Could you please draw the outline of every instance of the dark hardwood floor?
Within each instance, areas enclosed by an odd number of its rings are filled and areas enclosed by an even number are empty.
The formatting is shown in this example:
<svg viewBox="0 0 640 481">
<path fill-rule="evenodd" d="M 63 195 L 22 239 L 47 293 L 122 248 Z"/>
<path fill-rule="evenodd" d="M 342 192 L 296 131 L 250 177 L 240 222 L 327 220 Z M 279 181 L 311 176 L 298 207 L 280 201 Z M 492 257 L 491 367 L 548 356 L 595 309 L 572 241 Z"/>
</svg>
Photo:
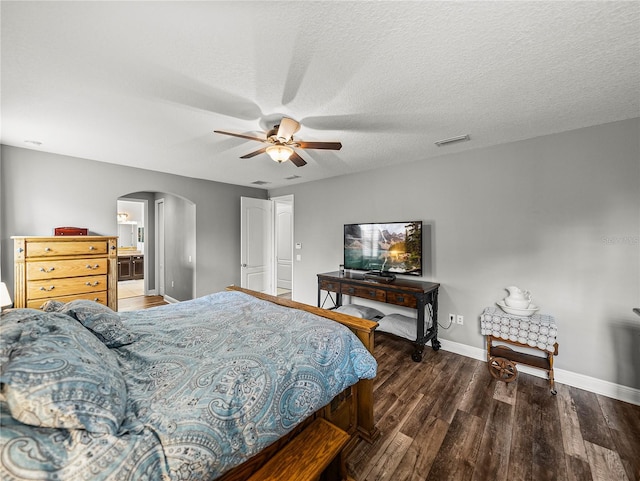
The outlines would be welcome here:
<svg viewBox="0 0 640 481">
<path fill-rule="evenodd" d="M 548 381 L 521 372 L 517 380 L 508 384 L 495 380 L 488 371 L 486 363 L 441 350 L 436 352 L 428 348 L 421 364 L 411 361 L 412 346 L 409 342 L 384 333 L 376 333 L 375 355 L 379 364 L 374 386 L 375 418 L 382 435 L 374 444 L 360 441 L 347 459 L 348 470 L 355 481 L 418 481 L 640 481 L 640 407 L 555 382 L 558 396 L 550 395 Z M 119 300 L 119 311 L 147 308 L 167 303 L 159 296 L 145 296 Z"/>
<path fill-rule="evenodd" d="M 623 481 L 640 481 L 640 407 L 579 389 L 556 383 L 557 396 L 551 396 L 547 380 L 522 373 L 510 384 L 492 379 L 486 363 L 444 351 L 425 350 L 425 359 L 419 364 L 409 358 L 412 350 L 409 342 L 383 333 L 376 333 L 376 357 L 379 363 L 378 375 L 374 383 L 376 424 L 383 434 L 373 445 L 361 441 L 347 459 L 348 470 L 356 481 L 390 480 L 463 481 Z"/>
</svg>

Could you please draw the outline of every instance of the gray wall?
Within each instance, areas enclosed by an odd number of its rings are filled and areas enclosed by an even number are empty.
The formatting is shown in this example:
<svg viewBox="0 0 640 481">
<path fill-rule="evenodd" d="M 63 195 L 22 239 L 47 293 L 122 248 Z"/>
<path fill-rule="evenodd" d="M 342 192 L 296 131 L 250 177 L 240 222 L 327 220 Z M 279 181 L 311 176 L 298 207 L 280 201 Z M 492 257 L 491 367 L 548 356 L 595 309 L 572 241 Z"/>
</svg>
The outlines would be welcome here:
<svg viewBox="0 0 640 481">
<path fill-rule="evenodd" d="M 240 196 L 266 198 L 266 190 L 256 189 L 184 177 L 3 145 L 1 149 L 0 176 L 1 210 L 0 229 L 2 265 L 2 278 L 13 294 L 13 251 L 10 237 L 14 235 L 52 235 L 53 227 L 66 225 L 88 227 L 92 233 L 100 235 L 117 235 L 117 198 L 134 192 L 156 192 L 169 193 L 193 202 L 196 207 L 195 231 L 196 289 L 197 296 L 220 290 L 230 283 L 239 284 L 240 244 Z M 184 294 L 176 293 L 178 300 Z"/>
<path fill-rule="evenodd" d="M 530 290 L 541 311 L 557 316 L 560 348 L 555 367 L 623 385 L 640 389 L 640 320 L 630 309 L 640 306 L 640 119 L 624 121 L 411 163 L 332 179 L 272 190 L 270 196 L 294 194 L 295 242 L 302 244 L 302 260 L 294 263 L 295 300 L 316 304 L 316 273 L 336 270 L 342 261 L 343 224 L 357 222 L 422 220 L 432 232 L 429 247 L 432 258 L 425 279 L 441 283 L 439 314 L 440 324 L 448 324 L 448 312 L 464 315 L 465 323 L 440 332 L 442 338 L 483 349 L 478 320 L 483 309 L 508 295 L 504 287 L 514 285 Z M 377 305 L 382 310 L 398 312 L 397 308 Z"/>
</svg>

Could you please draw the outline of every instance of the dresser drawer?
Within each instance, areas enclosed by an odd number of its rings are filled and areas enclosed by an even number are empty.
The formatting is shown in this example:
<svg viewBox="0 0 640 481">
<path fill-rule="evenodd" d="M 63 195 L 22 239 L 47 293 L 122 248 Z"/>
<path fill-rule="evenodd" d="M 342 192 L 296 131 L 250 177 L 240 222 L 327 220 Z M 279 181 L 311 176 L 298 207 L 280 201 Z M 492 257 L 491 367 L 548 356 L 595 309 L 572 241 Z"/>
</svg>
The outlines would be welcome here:
<svg viewBox="0 0 640 481">
<path fill-rule="evenodd" d="M 320 280 L 320 289 L 323 290 L 333 292 L 340 292 L 340 282 L 337 282 L 325 280 Z"/>
<path fill-rule="evenodd" d="M 67 242 L 57 241 L 30 241 L 26 243 L 26 258 L 37 257 L 46 257 L 76 255 L 103 255 L 107 253 L 108 249 L 108 240 L 99 239 L 83 241 L 71 241 Z"/>
<path fill-rule="evenodd" d="M 70 278 L 40 280 L 29 282 L 27 289 L 27 300 L 65 296 L 69 295 L 100 291 L 106 291 L 107 287 L 107 275 L 97 275 L 95 276 L 89 276 Z"/>
<path fill-rule="evenodd" d="M 67 260 L 46 260 L 42 261 L 28 262 L 26 267 L 27 277 L 29 281 L 36 280 L 82 276 L 91 275 L 107 274 L 107 258 Z"/>
<path fill-rule="evenodd" d="M 352 286 L 354 285 L 343 284 L 341 288 L 341 293 L 346 295 L 355 296 L 361 298 L 369 299 L 374 300 L 381 302 L 386 302 L 386 291 L 382 289 L 377 289 L 372 287 Z"/>
<path fill-rule="evenodd" d="M 402 293 L 392 292 L 387 292 L 387 303 L 397 305 L 404 306 L 412 308 L 417 308 L 417 299 L 413 296 Z"/>
<path fill-rule="evenodd" d="M 40 309 L 45 302 L 49 300 L 55 300 L 66 303 L 74 300 L 83 299 L 94 301 L 104 305 L 108 305 L 107 300 L 107 294 L 106 290 L 101 292 L 95 292 L 72 295 L 29 300 L 26 307 L 36 309 Z"/>
</svg>

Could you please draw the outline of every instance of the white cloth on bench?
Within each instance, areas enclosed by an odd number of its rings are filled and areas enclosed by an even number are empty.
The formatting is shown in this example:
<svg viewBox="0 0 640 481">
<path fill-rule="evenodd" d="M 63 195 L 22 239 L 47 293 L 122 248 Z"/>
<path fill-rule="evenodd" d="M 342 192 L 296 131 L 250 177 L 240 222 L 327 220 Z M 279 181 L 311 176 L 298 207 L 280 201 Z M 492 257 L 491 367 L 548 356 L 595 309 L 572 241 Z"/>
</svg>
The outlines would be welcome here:
<svg viewBox="0 0 640 481">
<path fill-rule="evenodd" d="M 558 329 L 556 323 L 555 318 L 549 315 L 536 313 L 529 317 L 516 316 L 504 312 L 496 307 L 486 307 L 481 316 L 481 335 L 488 335 L 516 342 L 550 352 L 554 352 Z"/>
</svg>

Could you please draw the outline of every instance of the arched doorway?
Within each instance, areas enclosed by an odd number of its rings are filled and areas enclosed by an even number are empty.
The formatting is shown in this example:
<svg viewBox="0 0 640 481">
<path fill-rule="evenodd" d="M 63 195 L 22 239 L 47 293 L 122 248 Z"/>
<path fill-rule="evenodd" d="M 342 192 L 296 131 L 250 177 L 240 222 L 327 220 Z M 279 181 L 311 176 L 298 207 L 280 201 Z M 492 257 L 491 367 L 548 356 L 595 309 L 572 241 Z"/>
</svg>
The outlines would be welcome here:
<svg viewBox="0 0 640 481">
<path fill-rule="evenodd" d="M 188 199 L 167 192 L 136 192 L 124 195 L 117 199 L 118 210 L 121 214 L 120 205 L 135 208 L 137 204 L 143 208 L 142 220 L 136 224 L 135 249 L 144 257 L 137 262 L 143 262 L 143 285 L 141 296 L 152 296 L 161 295 L 167 302 L 173 302 L 194 299 L 196 290 L 196 205 Z M 124 246 L 118 250 L 125 258 L 130 248 Z M 157 219 L 157 204 L 162 203 L 162 217 Z M 132 229 L 124 227 L 125 237 L 130 238 Z M 127 295 L 124 289 L 122 295 Z M 140 273 L 140 264 L 137 265 Z M 160 220 L 162 225 L 157 225 Z"/>
<path fill-rule="evenodd" d="M 149 258 L 146 252 L 145 232 L 148 203 L 147 199 L 139 199 L 129 196 L 117 200 L 118 244 L 118 299 L 126 299 L 145 295 L 149 292 L 148 277 L 149 279 L 147 262 Z"/>
</svg>

